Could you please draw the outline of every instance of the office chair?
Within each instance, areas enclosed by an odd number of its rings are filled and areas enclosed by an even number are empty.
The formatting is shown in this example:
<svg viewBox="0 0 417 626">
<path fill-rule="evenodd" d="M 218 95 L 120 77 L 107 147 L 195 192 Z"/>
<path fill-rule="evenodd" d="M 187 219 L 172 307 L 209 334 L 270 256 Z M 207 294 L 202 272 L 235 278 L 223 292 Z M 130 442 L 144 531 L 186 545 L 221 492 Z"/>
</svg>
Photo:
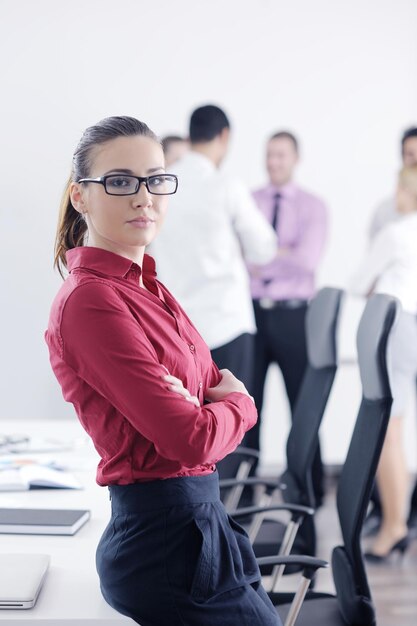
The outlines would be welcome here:
<svg viewBox="0 0 417 626">
<path fill-rule="evenodd" d="M 239 521 L 249 514 L 253 514 L 253 521 L 247 528 L 249 536 L 253 541 L 254 550 L 257 557 L 275 554 L 289 555 L 296 539 L 297 544 L 294 548 L 298 554 L 314 555 L 316 550 L 316 537 L 313 512 L 315 504 L 311 475 L 311 470 L 318 443 L 318 432 L 337 370 L 336 333 L 343 290 L 327 287 L 320 290 L 310 303 L 306 318 L 306 329 L 308 364 L 294 409 L 292 423 L 287 442 L 287 469 L 278 481 L 265 481 L 259 478 L 240 480 L 220 480 L 221 488 L 232 487 L 229 500 L 225 500 L 226 509 L 231 504 L 236 507 L 239 493 L 233 490 L 248 484 L 264 484 L 266 488 L 258 507 L 235 510 L 228 508 Z M 279 520 L 264 519 L 274 492 L 279 489 L 285 502 L 272 510 L 284 510 L 286 505 L 291 517 L 290 521 L 286 527 Z M 285 568 L 274 568 L 273 577 L 275 584 Z M 272 567 L 264 566 L 260 569 L 263 574 L 270 574 Z M 289 505 L 296 505 L 296 509 L 291 509 Z M 292 570 L 287 568 L 286 573 Z"/>
<path fill-rule="evenodd" d="M 339 482 L 337 493 L 337 507 L 343 541 L 343 545 L 334 548 L 332 555 L 332 572 L 337 596 L 309 591 L 299 613 L 293 609 L 290 616 L 290 605 L 282 604 L 276 608 L 286 626 L 290 626 L 296 621 L 297 626 L 375 626 L 375 612 L 365 570 L 360 542 L 360 534 L 389 420 L 392 401 L 389 380 L 387 350 L 388 342 L 399 308 L 398 301 L 390 296 L 375 294 L 369 298 L 360 322 L 357 335 L 358 360 L 362 385 L 362 399 L 349 448 Z M 270 596 L 275 605 L 282 601 L 282 595 L 271 592 Z M 272 559 L 259 559 L 259 564 L 268 563 Z M 297 603 L 301 605 L 301 595 Z"/>
<path fill-rule="evenodd" d="M 260 454 L 257 450 L 251 449 L 241 445 L 233 452 L 216 464 L 217 469 L 220 481 L 220 496 L 227 510 L 233 510 L 237 508 L 241 499 L 245 485 L 242 481 L 249 478 L 252 467 L 259 461 Z"/>
</svg>

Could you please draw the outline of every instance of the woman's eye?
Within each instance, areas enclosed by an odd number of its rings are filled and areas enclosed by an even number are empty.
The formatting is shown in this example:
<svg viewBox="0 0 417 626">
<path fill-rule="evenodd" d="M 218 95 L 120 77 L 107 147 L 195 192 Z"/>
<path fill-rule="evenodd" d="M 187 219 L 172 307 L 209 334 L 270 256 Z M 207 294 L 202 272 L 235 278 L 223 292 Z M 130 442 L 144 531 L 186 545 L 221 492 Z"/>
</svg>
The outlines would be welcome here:
<svg viewBox="0 0 417 626">
<path fill-rule="evenodd" d="M 124 187 L 128 186 L 132 184 L 132 180 L 130 178 L 124 177 L 113 177 L 109 179 L 108 178 L 107 184 L 108 184 L 113 187 Z"/>
<path fill-rule="evenodd" d="M 163 184 L 164 180 L 162 177 L 155 177 L 157 178 L 152 178 L 152 182 L 151 180 L 153 186 L 158 186 L 162 184 Z"/>
</svg>

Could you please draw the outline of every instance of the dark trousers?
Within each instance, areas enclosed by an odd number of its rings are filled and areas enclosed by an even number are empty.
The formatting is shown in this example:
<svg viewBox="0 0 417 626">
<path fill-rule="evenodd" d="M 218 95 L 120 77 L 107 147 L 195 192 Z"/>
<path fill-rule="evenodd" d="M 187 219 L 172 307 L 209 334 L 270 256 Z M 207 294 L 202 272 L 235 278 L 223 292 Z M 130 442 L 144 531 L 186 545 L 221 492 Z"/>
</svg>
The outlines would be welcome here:
<svg viewBox="0 0 417 626">
<path fill-rule="evenodd" d="M 121 613 L 130 617 L 142 626 L 281 626 L 280 620 L 260 581 L 260 574 L 250 542 L 244 530 L 228 515 L 219 499 L 218 476 L 216 472 L 205 476 L 185 477 L 153 481 L 122 486 L 110 486 L 112 516 L 97 549 L 97 568 L 103 595 L 107 602 Z"/>
<path fill-rule="evenodd" d="M 237 378 L 243 382 L 250 393 L 252 388 L 253 383 L 254 335 L 245 333 L 228 343 L 215 349 L 211 350 L 211 355 L 214 361 L 220 369 L 229 369 Z"/>
<path fill-rule="evenodd" d="M 277 363 L 282 373 L 290 407 L 292 413 L 307 365 L 305 319 L 308 306 L 307 303 L 291 308 L 279 307 L 268 309 L 262 308 L 256 300 L 254 306 L 257 328 L 257 334 L 255 338 L 255 350 L 253 394 L 258 411 L 258 422 L 245 436 L 244 445 L 259 450 L 260 446 L 260 434 L 265 382 L 268 369 L 272 363 Z M 319 446 L 313 463 L 312 474 L 313 484 L 316 500 L 319 504 L 323 496 L 323 470 Z"/>
<path fill-rule="evenodd" d="M 254 352 L 255 342 L 254 335 L 246 333 L 239 336 L 232 341 L 218 348 L 211 350 L 211 354 L 214 361 L 220 369 L 229 369 L 237 378 L 243 382 L 252 395 L 253 381 Z M 238 459 L 232 454 L 217 463 L 217 468 L 220 478 L 232 478 L 236 476 L 241 459 Z"/>
</svg>

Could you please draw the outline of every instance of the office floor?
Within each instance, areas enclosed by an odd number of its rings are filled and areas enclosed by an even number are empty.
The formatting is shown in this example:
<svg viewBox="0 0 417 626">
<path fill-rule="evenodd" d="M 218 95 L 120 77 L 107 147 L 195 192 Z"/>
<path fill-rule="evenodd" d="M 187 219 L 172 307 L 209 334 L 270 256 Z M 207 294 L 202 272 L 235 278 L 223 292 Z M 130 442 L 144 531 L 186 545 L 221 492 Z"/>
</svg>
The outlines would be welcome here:
<svg viewBox="0 0 417 626">
<path fill-rule="evenodd" d="M 377 626 L 417 626 L 417 538 L 411 544 L 403 559 L 394 558 L 398 555 L 393 555 L 393 559 L 387 564 L 381 565 L 367 565 L 367 575 L 377 614 Z M 336 489 L 333 481 L 330 481 L 323 507 L 317 513 L 317 525 L 318 543 L 317 556 L 329 560 L 334 546 L 340 544 L 341 538 L 335 502 Z M 315 590 L 334 593 L 334 587 L 330 568 L 326 570 L 321 570 L 317 576 Z M 297 580 L 296 575 L 284 577 L 280 590 L 293 590 Z M 364 539 L 364 549 L 368 545 Z"/>
</svg>

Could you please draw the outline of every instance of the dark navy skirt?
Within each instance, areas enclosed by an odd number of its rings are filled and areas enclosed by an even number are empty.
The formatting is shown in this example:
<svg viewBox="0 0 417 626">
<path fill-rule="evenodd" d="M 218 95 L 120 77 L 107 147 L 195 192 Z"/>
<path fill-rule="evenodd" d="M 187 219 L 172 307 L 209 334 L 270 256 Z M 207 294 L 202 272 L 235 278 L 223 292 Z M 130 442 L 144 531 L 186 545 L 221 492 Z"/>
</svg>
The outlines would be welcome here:
<svg viewBox="0 0 417 626">
<path fill-rule="evenodd" d="M 186 477 L 109 487 L 113 514 L 97 548 L 96 563 L 103 595 L 107 602 L 119 612 L 130 617 L 142 626 L 280 626 L 280 620 L 260 581 L 260 574 L 247 533 L 226 512 L 219 498 L 218 473 L 205 476 Z"/>
</svg>

